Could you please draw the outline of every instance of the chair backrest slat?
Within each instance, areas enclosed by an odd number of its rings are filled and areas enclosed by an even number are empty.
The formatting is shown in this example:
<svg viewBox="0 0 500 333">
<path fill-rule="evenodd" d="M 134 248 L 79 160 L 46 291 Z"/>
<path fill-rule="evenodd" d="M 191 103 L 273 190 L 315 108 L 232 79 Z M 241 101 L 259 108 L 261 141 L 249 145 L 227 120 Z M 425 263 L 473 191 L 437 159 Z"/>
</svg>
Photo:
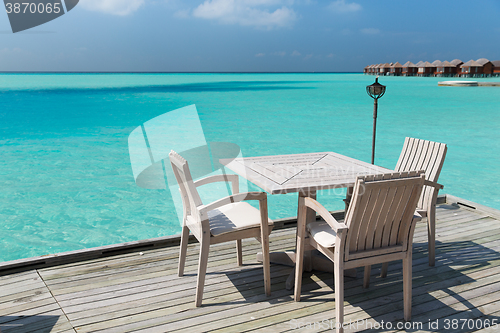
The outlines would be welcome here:
<svg viewBox="0 0 500 333">
<path fill-rule="evenodd" d="M 408 200 L 409 203 L 415 203 L 413 204 L 407 204 L 404 208 L 403 216 L 408 218 L 404 218 L 399 228 L 398 243 L 403 240 L 403 249 L 405 252 L 408 247 L 408 240 L 407 236 L 409 233 L 414 214 L 415 214 L 416 202 L 417 204 L 421 192 L 423 188 L 423 183 L 422 185 L 418 184 L 413 184 L 412 186 L 408 186 L 406 190 L 411 193 L 411 194 Z"/>
<path fill-rule="evenodd" d="M 390 227 L 387 222 L 387 216 L 390 209 L 392 205 L 392 198 L 395 194 L 388 188 L 381 188 L 379 195 L 379 200 L 382 200 L 379 210 L 375 216 L 377 224 L 371 224 L 367 234 L 366 243 L 366 247 L 371 248 L 380 248 L 382 244 L 383 233 L 386 229 Z M 387 174 L 382 178 L 387 180 L 392 178 L 392 174 Z"/>
<path fill-rule="evenodd" d="M 346 216 L 346 223 L 348 230 L 346 241 L 346 260 L 353 255 L 360 257 L 359 252 L 381 249 L 385 247 L 398 246 L 406 249 L 408 245 L 408 236 L 415 209 L 421 192 L 425 176 L 422 171 L 413 171 L 373 176 L 358 177 L 354 189 L 352 203 L 349 207 Z"/>
<path fill-rule="evenodd" d="M 398 205 L 396 198 L 396 194 L 397 188 L 392 188 L 388 190 L 386 201 L 387 199 L 386 206 L 387 211 L 385 214 L 381 214 L 381 218 L 383 218 L 387 221 L 382 231 L 381 240 L 379 247 L 385 247 L 389 246 L 390 239 L 392 226 L 394 221 L 394 217 L 396 213 L 396 210 L 392 208 Z"/>
<path fill-rule="evenodd" d="M 395 168 L 397 172 L 416 170 L 425 170 L 426 179 L 433 182 L 437 182 L 443 165 L 447 150 L 446 144 L 406 137 L 404 145 L 401 154 Z M 432 199 L 435 189 L 429 186 L 425 186 L 419 199 L 418 206 L 420 208 L 427 207 Z"/>
<path fill-rule="evenodd" d="M 197 222 L 201 222 L 197 209 L 198 206 L 203 204 L 194 184 L 187 161 L 175 152 L 171 151 L 169 155 L 170 162 L 181 192 L 183 202 L 184 210 L 183 224 L 185 224 L 188 216 L 191 216 Z"/>
<path fill-rule="evenodd" d="M 409 170 L 414 156 L 415 151 L 414 146 L 414 141 L 415 139 L 407 137 L 403 146 L 403 148 L 398 161 L 395 168 L 395 171 Z"/>
<path fill-rule="evenodd" d="M 371 193 L 367 193 L 367 192 L 364 186 L 364 180 L 360 177 L 358 177 L 354 188 L 363 189 L 363 195 L 359 195 L 356 200 L 352 199 L 346 217 L 346 221 L 355 221 L 363 218 L 365 214 L 365 208 L 370 199 Z M 355 252 L 357 249 L 358 236 L 360 227 L 360 224 L 354 223 L 351 225 L 347 224 L 349 231 L 347 234 L 347 239 L 346 239 L 348 251 L 346 251 L 346 256 L 350 252 Z"/>
</svg>

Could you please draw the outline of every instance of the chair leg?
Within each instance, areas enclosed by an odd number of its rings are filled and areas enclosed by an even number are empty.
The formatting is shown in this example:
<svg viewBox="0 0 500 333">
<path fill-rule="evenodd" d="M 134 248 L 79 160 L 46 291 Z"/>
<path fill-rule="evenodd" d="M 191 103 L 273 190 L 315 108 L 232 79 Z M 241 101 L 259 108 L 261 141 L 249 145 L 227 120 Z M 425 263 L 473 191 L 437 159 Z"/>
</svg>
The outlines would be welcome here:
<svg viewBox="0 0 500 333">
<path fill-rule="evenodd" d="M 264 281 L 265 293 L 268 297 L 269 296 L 271 295 L 271 287 L 270 268 L 269 245 L 269 236 L 267 231 L 265 232 L 261 232 L 261 239 L 262 255 L 263 263 Z"/>
<path fill-rule="evenodd" d="M 407 256 L 403 261 L 403 287 L 404 309 L 404 321 L 411 321 L 412 293 L 412 254 L 410 251 Z"/>
<path fill-rule="evenodd" d="M 242 266 L 242 243 L 241 239 L 237 240 L 236 239 L 236 243 L 237 259 L 237 264 L 238 266 Z"/>
<path fill-rule="evenodd" d="M 187 226 L 183 226 L 181 236 L 180 251 L 179 255 L 178 274 L 179 277 L 182 277 L 184 273 L 184 270 L 186 258 L 187 248 L 189 236 L 189 229 Z"/>
<path fill-rule="evenodd" d="M 304 251 L 303 262 L 303 270 L 307 272 L 311 272 L 313 270 L 312 259 L 312 251 L 310 250 L 306 250 L 308 251 Z M 306 212 L 306 219 L 304 225 L 306 226 L 307 224 L 312 222 L 316 220 L 316 212 L 312 209 L 307 209 L 304 205 Z M 309 195 L 312 199 L 316 199 L 316 194 L 310 193 Z M 304 230 L 304 242 L 307 242 L 306 238 L 305 229 Z"/>
<path fill-rule="evenodd" d="M 269 245 L 269 233 L 270 235 L 268 220 L 268 215 L 267 198 L 259 201 L 259 208 L 261 221 L 260 234 L 260 240 L 262 248 L 262 257 L 264 276 L 264 282 L 265 292 L 267 296 L 271 296 L 271 287 L 270 268 Z"/>
<path fill-rule="evenodd" d="M 300 300 L 303 268 L 304 266 L 304 256 L 305 240 L 306 219 L 308 210 L 304 203 L 304 198 L 299 195 L 298 214 L 297 239 L 295 259 L 295 277 L 294 296 L 294 300 L 298 303 Z"/>
<path fill-rule="evenodd" d="M 364 267 L 364 275 L 363 288 L 367 288 L 369 287 L 371 271 L 371 266 L 369 265 Z"/>
<path fill-rule="evenodd" d="M 201 306 L 203 295 L 204 286 L 208 260 L 210 243 L 210 234 L 206 232 L 203 236 L 200 246 L 200 251 L 198 269 L 197 283 L 196 296 L 195 306 L 197 307 Z"/>
<path fill-rule="evenodd" d="M 435 205 L 432 205 L 430 209 L 428 211 L 427 221 L 428 231 L 428 248 L 429 262 L 429 266 L 435 266 Z"/>
<path fill-rule="evenodd" d="M 385 278 L 387 275 L 388 267 L 389 263 L 387 262 L 382 264 L 380 277 Z"/>
<path fill-rule="evenodd" d="M 335 306 L 336 328 L 336 333 L 343 333 L 344 309 L 344 273 L 341 260 L 336 260 L 334 263 L 334 277 L 335 299 Z"/>
</svg>

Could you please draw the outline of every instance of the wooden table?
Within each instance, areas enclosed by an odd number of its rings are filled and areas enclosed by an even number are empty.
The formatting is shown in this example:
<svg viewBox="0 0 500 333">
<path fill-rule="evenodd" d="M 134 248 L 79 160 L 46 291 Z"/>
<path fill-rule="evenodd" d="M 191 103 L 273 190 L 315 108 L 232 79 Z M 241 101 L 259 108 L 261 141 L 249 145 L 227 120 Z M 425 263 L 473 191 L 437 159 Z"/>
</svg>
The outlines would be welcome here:
<svg viewBox="0 0 500 333">
<path fill-rule="evenodd" d="M 391 170 L 371 164 L 332 152 L 313 153 L 254 157 L 219 160 L 223 165 L 273 195 L 297 192 L 302 196 L 316 198 L 316 192 L 320 190 L 351 187 L 355 184 L 356 176 L 391 172 Z M 316 252 L 306 251 L 304 262 L 304 268 L 309 271 L 314 269 L 333 272 L 333 263 Z M 270 262 L 293 266 L 295 266 L 295 252 L 287 251 L 288 252 L 270 253 Z M 315 212 L 309 211 L 306 224 L 316 219 Z M 293 273 L 287 282 L 287 289 L 293 288 Z"/>
</svg>

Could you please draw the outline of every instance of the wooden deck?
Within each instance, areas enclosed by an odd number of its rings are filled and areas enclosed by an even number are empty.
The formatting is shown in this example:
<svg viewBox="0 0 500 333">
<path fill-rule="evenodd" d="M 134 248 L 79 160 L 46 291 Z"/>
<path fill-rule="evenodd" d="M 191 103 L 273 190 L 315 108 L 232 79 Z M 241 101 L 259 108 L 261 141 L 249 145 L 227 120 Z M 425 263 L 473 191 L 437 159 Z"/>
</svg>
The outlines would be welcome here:
<svg viewBox="0 0 500 333">
<path fill-rule="evenodd" d="M 276 265 L 271 266 L 272 297 L 265 297 L 261 267 L 254 258 L 259 246 L 258 241 L 244 241 L 244 266 L 236 267 L 235 249 L 232 243 L 215 245 L 210 255 L 203 305 L 199 308 L 194 308 L 198 243 L 189 244 L 185 276 L 180 278 L 176 275 L 178 252 L 177 246 L 125 254 L 50 267 L 20 271 L 0 276 L 0 332 L 183 332 L 281 332 L 290 331 L 313 332 L 329 331 L 335 305 L 332 274 L 316 272 L 304 273 L 301 303 L 293 302 L 293 291 L 285 290 L 285 282 L 292 268 Z M 431 331 L 464 332 L 475 331 L 479 324 L 500 322 L 500 212 L 449 196 L 446 203 L 438 206 L 437 213 L 436 267 L 428 267 L 426 223 L 419 223 L 415 235 L 413 266 L 413 323 L 423 325 L 406 331 Z M 401 263 L 391 263 L 387 278 L 378 278 L 378 266 L 373 267 L 370 289 L 362 289 L 362 270 L 358 270 L 358 278 L 345 278 L 345 321 L 352 320 L 356 325 L 346 328 L 346 332 L 361 331 L 371 325 L 384 323 L 383 332 L 398 331 L 396 325 L 403 324 L 402 278 Z M 271 251 L 293 249 L 295 232 L 293 228 L 274 230 L 270 237 Z M 481 330 L 485 332 L 500 332 L 500 327 Z M 457 200 L 475 208 L 453 204 Z M 458 320 L 458 327 L 452 326 L 454 319 Z M 429 328 L 429 322 L 436 326 Z M 300 325 L 306 328 L 294 329 Z"/>
</svg>

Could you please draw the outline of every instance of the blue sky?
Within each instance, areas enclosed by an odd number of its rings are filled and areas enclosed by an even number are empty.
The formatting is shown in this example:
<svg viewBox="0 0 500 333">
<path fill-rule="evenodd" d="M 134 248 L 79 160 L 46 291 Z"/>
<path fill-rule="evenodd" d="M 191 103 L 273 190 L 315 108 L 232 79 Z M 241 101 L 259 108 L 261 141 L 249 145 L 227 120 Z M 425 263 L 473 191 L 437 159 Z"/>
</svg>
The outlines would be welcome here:
<svg viewBox="0 0 500 333">
<path fill-rule="evenodd" d="M 450 60 L 458 58 L 464 61 L 485 57 L 491 60 L 500 60 L 500 0 L 455 1 L 349 0 L 320 1 L 306 0 L 80 0 L 79 4 L 70 12 L 50 22 L 23 32 L 12 34 L 6 12 L 0 15 L 0 71 L 150 71 L 203 72 L 207 71 L 290 72 L 312 71 L 323 72 L 358 72 L 371 63 L 391 62 Z"/>
</svg>

